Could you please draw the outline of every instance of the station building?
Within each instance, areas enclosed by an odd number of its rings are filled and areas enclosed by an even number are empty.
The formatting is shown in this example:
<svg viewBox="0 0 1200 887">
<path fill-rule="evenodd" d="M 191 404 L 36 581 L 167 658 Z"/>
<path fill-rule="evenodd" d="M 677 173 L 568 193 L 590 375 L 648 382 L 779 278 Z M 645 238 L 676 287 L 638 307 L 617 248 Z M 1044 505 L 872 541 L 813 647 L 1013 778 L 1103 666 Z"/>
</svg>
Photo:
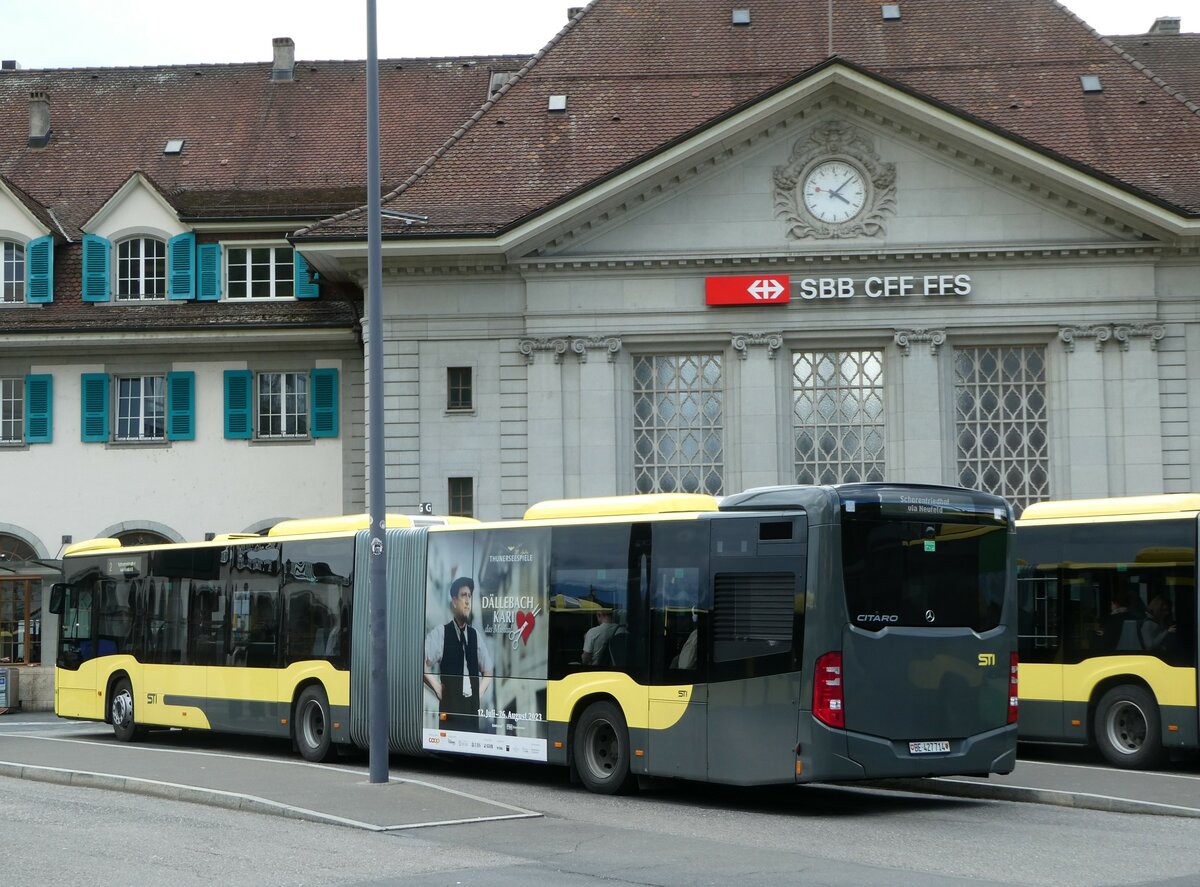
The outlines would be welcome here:
<svg viewBox="0 0 1200 887">
<path fill-rule="evenodd" d="M 11 622 L 29 632 L 62 539 L 115 535 L 135 541 L 263 529 L 281 518 L 366 509 L 364 324 L 383 324 L 386 509 L 509 518 L 542 499 L 663 491 L 733 492 L 763 484 L 882 480 L 961 484 L 1003 494 L 1020 508 L 1039 499 L 1194 491 L 1200 443 L 1189 431 L 1200 410 L 1200 39 L 1163 18 L 1145 35 L 1104 38 L 1052 0 L 995 3 L 653 0 L 599 0 L 569 12 L 568 22 L 535 56 L 383 62 L 381 72 L 385 198 L 382 317 L 363 317 L 367 256 L 362 62 L 295 62 L 289 41 L 277 41 L 272 65 L 0 72 L 0 240 L 5 240 L 0 458 L 8 491 L 0 531 L 10 554 Z"/>
</svg>

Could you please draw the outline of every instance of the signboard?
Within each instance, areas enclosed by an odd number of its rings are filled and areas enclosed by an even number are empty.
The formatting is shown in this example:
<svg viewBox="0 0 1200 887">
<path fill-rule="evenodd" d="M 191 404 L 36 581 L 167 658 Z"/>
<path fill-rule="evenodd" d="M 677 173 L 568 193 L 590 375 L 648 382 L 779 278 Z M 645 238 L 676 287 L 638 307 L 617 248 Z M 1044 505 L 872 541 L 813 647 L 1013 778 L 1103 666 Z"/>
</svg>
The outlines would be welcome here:
<svg viewBox="0 0 1200 887">
<path fill-rule="evenodd" d="M 421 502 L 419 504 L 418 513 L 422 515 L 433 515 L 433 502 Z"/>
<path fill-rule="evenodd" d="M 787 275 L 758 275 L 756 276 L 739 276 L 709 277 L 705 279 L 706 305 L 735 305 L 778 304 L 790 302 L 790 281 Z"/>
<path fill-rule="evenodd" d="M 803 301 L 831 301 L 861 298 L 874 299 L 904 297 L 962 297 L 972 294 L 972 280 L 970 274 L 942 271 L 922 274 L 898 274 L 867 276 L 806 277 L 796 280 L 795 294 Z M 788 303 L 791 299 L 792 288 L 789 276 L 785 275 L 709 277 L 705 279 L 706 305 L 759 305 Z"/>
<path fill-rule="evenodd" d="M 522 529 L 433 534 L 429 538 L 424 657 L 425 688 L 422 745 L 425 749 L 537 761 L 547 761 L 546 685 L 549 656 L 548 596 L 549 528 Z"/>
</svg>

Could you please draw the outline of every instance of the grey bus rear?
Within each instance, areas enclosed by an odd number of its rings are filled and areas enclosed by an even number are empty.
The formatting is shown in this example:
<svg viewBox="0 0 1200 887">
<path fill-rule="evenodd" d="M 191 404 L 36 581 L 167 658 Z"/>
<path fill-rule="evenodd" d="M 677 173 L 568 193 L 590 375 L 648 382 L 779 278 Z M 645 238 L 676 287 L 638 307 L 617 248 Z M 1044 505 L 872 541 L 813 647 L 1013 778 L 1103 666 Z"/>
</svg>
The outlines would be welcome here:
<svg viewBox="0 0 1200 887">
<path fill-rule="evenodd" d="M 909 485 L 855 484 L 830 487 L 781 487 L 753 490 L 722 500 L 722 512 L 802 513 L 807 531 L 805 585 L 795 643 L 799 673 L 791 680 L 761 676 L 709 684 L 709 721 L 736 723 L 744 707 L 747 727 L 771 741 L 771 751 L 759 745 L 759 760 L 778 775 L 785 737 L 793 734 L 797 782 L 931 775 L 1008 773 L 1015 764 L 1016 728 L 1015 590 L 1012 551 L 1013 522 L 1010 507 L 1001 498 L 959 488 Z M 715 760 L 710 747 L 709 778 L 720 782 L 772 781 L 737 759 Z M 786 691 L 798 701 L 795 726 L 776 723 L 783 710 L 762 703 Z M 714 551 L 713 578 L 719 588 L 722 570 Z M 721 623 L 721 603 L 715 602 L 714 623 Z"/>
</svg>

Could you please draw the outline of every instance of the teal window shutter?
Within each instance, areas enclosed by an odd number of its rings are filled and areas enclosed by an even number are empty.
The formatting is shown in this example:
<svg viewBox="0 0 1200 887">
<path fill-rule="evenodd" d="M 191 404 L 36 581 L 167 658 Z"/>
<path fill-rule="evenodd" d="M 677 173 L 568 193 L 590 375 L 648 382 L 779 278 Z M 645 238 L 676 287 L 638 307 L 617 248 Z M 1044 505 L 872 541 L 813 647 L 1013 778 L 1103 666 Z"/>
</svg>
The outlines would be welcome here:
<svg viewBox="0 0 1200 887">
<path fill-rule="evenodd" d="M 84 302 L 107 302 L 110 297 L 110 284 L 109 269 L 111 245 L 107 239 L 95 235 L 85 234 L 83 240 L 83 288 L 82 297 Z"/>
<path fill-rule="evenodd" d="M 312 369 L 311 374 L 311 434 L 313 438 L 337 437 L 339 432 L 338 411 L 338 369 Z"/>
<path fill-rule="evenodd" d="M 168 295 L 169 299 L 186 300 L 194 299 L 196 295 L 196 248 L 195 233 L 187 232 L 171 238 L 168 242 Z"/>
<path fill-rule="evenodd" d="M 25 379 L 26 422 L 25 427 L 25 440 L 27 444 L 50 443 L 52 439 L 52 375 L 27 375 Z"/>
<path fill-rule="evenodd" d="M 319 297 L 319 286 L 315 279 L 316 275 L 311 273 L 307 262 L 298 251 L 293 250 L 294 286 L 295 297 L 299 299 L 310 299 Z"/>
<path fill-rule="evenodd" d="M 107 442 L 109 421 L 109 378 L 107 374 L 81 374 L 81 441 L 86 442 Z"/>
<path fill-rule="evenodd" d="M 229 439 L 252 439 L 253 429 L 251 415 L 253 375 L 249 370 L 225 370 L 224 375 L 225 417 L 224 438 Z"/>
<path fill-rule="evenodd" d="M 167 374 L 167 440 L 195 440 L 195 373 L 191 371 L 185 372 L 172 372 Z"/>
<path fill-rule="evenodd" d="M 200 244 L 197 248 L 197 262 L 198 266 L 197 281 L 197 300 L 219 300 L 221 293 L 221 245 L 216 243 Z"/>
<path fill-rule="evenodd" d="M 26 301 L 32 303 L 48 303 L 53 301 L 53 239 L 50 235 L 29 241 L 26 247 Z"/>
</svg>

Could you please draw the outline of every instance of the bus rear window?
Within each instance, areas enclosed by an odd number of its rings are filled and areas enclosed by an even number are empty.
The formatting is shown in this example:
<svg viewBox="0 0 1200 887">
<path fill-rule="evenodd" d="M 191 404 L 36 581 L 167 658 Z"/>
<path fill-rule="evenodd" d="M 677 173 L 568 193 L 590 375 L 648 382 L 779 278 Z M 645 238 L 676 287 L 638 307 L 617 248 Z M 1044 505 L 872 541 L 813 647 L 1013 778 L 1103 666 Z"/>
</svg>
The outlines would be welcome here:
<svg viewBox="0 0 1200 887">
<path fill-rule="evenodd" d="M 1005 590 L 1008 535 L 1005 527 L 970 523 L 945 523 L 857 517 L 847 514 L 843 524 L 843 569 L 847 604 L 851 623 L 861 628 L 876 631 L 891 626 L 966 627 L 981 633 L 996 627 L 1000 621 Z"/>
</svg>

